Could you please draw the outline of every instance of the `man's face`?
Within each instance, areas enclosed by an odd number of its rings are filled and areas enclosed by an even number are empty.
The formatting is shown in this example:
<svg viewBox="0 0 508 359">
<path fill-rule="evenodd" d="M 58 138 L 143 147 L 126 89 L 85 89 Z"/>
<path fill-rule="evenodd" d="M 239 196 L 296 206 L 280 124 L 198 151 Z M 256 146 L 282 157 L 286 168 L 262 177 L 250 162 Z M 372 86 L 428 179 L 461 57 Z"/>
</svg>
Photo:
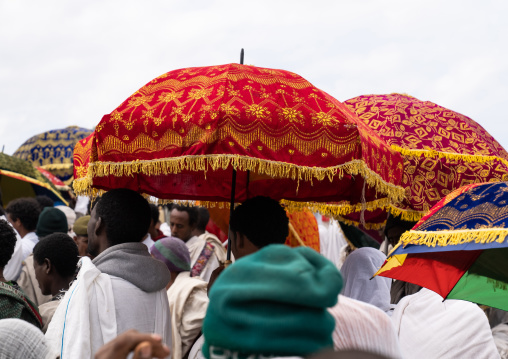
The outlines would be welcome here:
<svg viewBox="0 0 508 359">
<path fill-rule="evenodd" d="M 89 253 L 94 257 L 98 255 L 99 247 L 99 245 L 97 237 L 95 231 L 96 224 L 98 219 L 96 211 L 96 207 L 95 206 L 91 213 L 87 228 L 88 238 L 87 249 L 87 253 Z"/>
<path fill-rule="evenodd" d="M 21 221 L 19 219 L 16 221 L 13 220 L 10 214 L 11 213 L 7 213 L 6 216 L 8 221 L 19 234 L 19 229 Z"/>
<path fill-rule="evenodd" d="M 40 288 L 43 295 L 50 295 L 51 293 L 51 289 L 50 284 L 51 280 L 47 274 L 46 272 L 47 268 L 47 264 L 43 263 L 44 264 L 39 264 L 34 258 L 33 263 L 33 265 L 35 273 L 36 280 L 38 281 L 39 287 Z"/>
<path fill-rule="evenodd" d="M 407 231 L 403 228 L 398 226 L 392 226 L 386 233 L 386 237 L 388 241 L 388 243 L 394 246 L 399 242 L 400 238 L 405 231 Z"/>
<path fill-rule="evenodd" d="M 74 235 L 74 240 L 78 248 L 78 252 L 80 257 L 87 256 L 88 254 L 87 249 L 88 251 L 88 236 L 76 235 L 75 237 Z"/>
<path fill-rule="evenodd" d="M 192 237 L 192 232 L 194 227 L 189 225 L 189 216 L 187 212 L 183 211 L 179 211 L 176 209 L 172 209 L 170 216 L 170 227 L 172 236 L 180 239 L 186 242 Z"/>
</svg>

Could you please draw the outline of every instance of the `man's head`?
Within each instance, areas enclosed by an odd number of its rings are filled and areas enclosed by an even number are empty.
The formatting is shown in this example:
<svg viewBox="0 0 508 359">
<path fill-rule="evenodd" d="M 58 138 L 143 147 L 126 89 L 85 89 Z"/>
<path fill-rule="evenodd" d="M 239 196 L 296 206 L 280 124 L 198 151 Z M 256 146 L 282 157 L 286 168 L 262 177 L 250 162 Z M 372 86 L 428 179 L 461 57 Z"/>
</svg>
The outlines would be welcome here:
<svg viewBox="0 0 508 359">
<path fill-rule="evenodd" d="M 35 231 L 39 215 L 41 212 L 40 206 L 36 200 L 32 198 L 19 198 L 10 202 L 5 210 L 9 221 L 22 237 L 29 232 Z"/>
<path fill-rule="evenodd" d="M 56 208 L 64 213 L 66 217 L 68 226 L 68 232 L 71 232 L 73 226 L 77 216 L 76 215 L 75 211 L 71 208 L 67 206 L 63 205 L 59 205 L 54 207 Z"/>
<path fill-rule="evenodd" d="M 64 233 L 54 233 L 42 238 L 35 246 L 33 251 L 35 275 L 43 295 L 56 295 L 60 289 L 64 289 L 60 283 L 64 283 L 68 284 L 74 277 L 78 260 L 78 249 L 71 237 Z"/>
<path fill-rule="evenodd" d="M 251 254 L 264 247 L 270 244 L 284 244 L 288 234 L 288 226 L 289 220 L 284 209 L 277 201 L 267 197 L 258 196 L 246 201 L 235 209 L 230 220 L 230 225 L 232 240 L 232 246 L 231 248 L 236 259 Z"/>
<path fill-rule="evenodd" d="M 35 197 L 36 200 L 39 204 L 41 208 L 41 212 L 44 208 L 49 207 L 53 207 L 54 205 L 54 201 L 49 197 L 45 195 L 39 195 Z"/>
<path fill-rule="evenodd" d="M 42 210 L 37 223 L 36 233 L 39 238 L 44 237 L 50 234 L 58 232 L 59 233 L 67 233 L 69 228 L 66 215 L 60 210 L 54 207 L 47 207 Z"/>
<path fill-rule="evenodd" d="M 196 235 L 200 235 L 204 233 L 205 233 L 207 224 L 208 224 L 210 217 L 210 215 L 208 209 L 204 207 L 197 207 L 198 213 L 198 219 L 194 233 Z"/>
<path fill-rule="evenodd" d="M 87 226 L 91 216 L 88 215 L 78 218 L 74 224 L 73 229 L 74 234 L 75 234 L 73 238 L 78 248 L 78 252 L 80 257 L 88 255 L 87 248 L 88 250 L 88 241 Z"/>
<path fill-rule="evenodd" d="M 181 239 L 173 237 L 163 237 L 154 244 L 150 250 L 153 257 L 165 263 L 171 274 L 171 281 L 166 288 L 169 288 L 176 278 L 177 275 L 182 272 L 191 270 L 191 264 L 189 251 L 185 243 Z"/>
<path fill-rule="evenodd" d="M 6 220 L 0 219 L 0 270 L 1 272 L 12 256 L 16 243 L 16 234 L 14 230 Z"/>
<path fill-rule="evenodd" d="M 203 355 L 207 358 L 223 355 L 227 357 L 284 357 L 289 356 L 306 357 L 310 354 L 333 347 L 332 333 L 335 327 L 335 321 L 326 309 L 335 305 L 343 284 L 342 277 L 335 265 L 314 250 L 306 247 L 291 248 L 284 245 L 269 245 L 253 254 L 239 260 L 222 272 L 209 292 L 209 304 L 202 328 L 205 340 L 202 349 Z"/>
<path fill-rule="evenodd" d="M 88 251 L 92 256 L 96 256 L 109 247 L 123 243 L 134 242 L 141 242 L 148 231 L 151 219 L 150 212 L 150 208 L 148 202 L 138 193 L 128 189 L 113 189 L 103 195 L 93 208 L 88 225 Z"/>
<path fill-rule="evenodd" d="M 170 223 L 171 233 L 173 237 L 177 237 L 186 242 L 192 237 L 192 233 L 196 226 L 198 221 L 199 216 L 197 208 L 192 206 L 174 205 L 172 210 L 170 214 Z"/>
<path fill-rule="evenodd" d="M 159 210 L 157 205 L 150 203 L 151 221 L 148 232 L 154 240 L 158 237 L 157 226 L 160 222 L 159 219 Z"/>
<path fill-rule="evenodd" d="M 399 242 L 400 238 L 404 232 L 409 231 L 417 223 L 403 220 L 400 217 L 389 214 L 385 227 L 384 233 L 388 243 L 394 246 Z"/>
</svg>

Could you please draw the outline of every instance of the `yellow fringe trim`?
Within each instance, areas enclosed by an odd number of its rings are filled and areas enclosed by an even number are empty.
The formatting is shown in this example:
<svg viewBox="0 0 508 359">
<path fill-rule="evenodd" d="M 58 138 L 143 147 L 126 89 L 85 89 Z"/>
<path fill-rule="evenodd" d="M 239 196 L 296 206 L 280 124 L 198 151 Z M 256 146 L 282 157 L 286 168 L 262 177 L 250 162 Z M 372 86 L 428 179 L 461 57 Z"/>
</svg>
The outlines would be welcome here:
<svg viewBox="0 0 508 359">
<path fill-rule="evenodd" d="M 364 204 L 360 203 L 352 205 L 348 203 L 338 203 L 334 204 L 315 202 L 300 202 L 285 200 L 281 200 L 280 203 L 291 211 L 300 211 L 306 209 L 310 210 L 312 212 L 317 212 L 323 215 L 334 218 L 356 212 L 359 212 L 363 209 L 370 211 L 373 211 L 380 208 L 384 208 L 389 204 L 389 199 L 385 198 L 375 200 Z"/>
<path fill-rule="evenodd" d="M 132 176 L 138 173 L 148 175 L 177 174 L 185 170 L 190 171 L 203 171 L 206 178 L 206 170 L 226 169 L 231 166 L 234 170 L 250 171 L 275 178 L 288 178 L 298 181 L 302 180 L 311 182 L 315 179 L 321 181 L 327 178 L 332 181 L 335 176 L 342 178 L 344 174 L 355 175 L 361 175 L 369 186 L 374 188 L 379 192 L 386 195 L 393 202 L 399 202 L 403 200 L 405 195 L 403 188 L 385 181 L 378 174 L 374 172 L 361 160 L 354 160 L 347 163 L 332 167 L 323 168 L 303 166 L 282 162 L 265 160 L 237 155 L 198 155 L 196 156 L 187 156 L 167 159 L 147 160 L 139 160 L 128 162 L 91 162 L 85 177 L 75 180 L 73 186 L 75 192 L 79 195 L 89 195 L 93 177 L 114 176 Z"/>
<path fill-rule="evenodd" d="M 499 243 L 503 243 L 508 233 L 508 228 L 483 228 L 479 229 L 472 229 L 448 231 L 414 231 L 412 230 L 404 233 L 401 237 L 400 242 L 404 247 L 410 244 L 419 245 L 425 245 L 430 247 L 441 246 L 456 245 L 473 242 L 484 244 L 495 242 Z"/>
<path fill-rule="evenodd" d="M 444 158 L 454 160 L 463 160 L 464 162 L 477 163 L 483 163 L 497 160 L 503 163 L 508 166 L 508 162 L 506 159 L 496 156 L 474 155 L 443 152 L 432 150 L 424 150 L 406 149 L 395 145 L 391 145 L 391 148 L 405 156 L 409 156 L 418 157 L 422 155 L 426 157 L 435 158 Z"/>
<path fill-rule="evenodd" d="M 346 224 L 356 226 L 356 227 L 360 227 L 363 225 L 359 222 L 355 221 L 345 218 L 341 216 L 334 216 L 333 218 L 338 221 L 342 222 Z M 368 230 L 379 230 L 383 229 L 386 223 L 386 221 L 382 223 L 372 223 L 366 222 L 364 228 Z"/>
<path fill-rule="evenodd" d="M 69 163 L 65 164 L 65 163 L 63 164 L 49 164 L 41 166 L 40 167 L 47 170 L 68 169 L 72 169 L 73 167 L 73 163 Z"/>
<path fill-rule="evenodd" d="M 429 212 L 427 211 L 421 211 L 423 212 L 410 210 L 401 209 L 390 204 L 388 207 L 389 212 L 398 217 L 401 217 L 402 220 L 413 222 L 417 222 L 424 216 Z"/>
</svg>

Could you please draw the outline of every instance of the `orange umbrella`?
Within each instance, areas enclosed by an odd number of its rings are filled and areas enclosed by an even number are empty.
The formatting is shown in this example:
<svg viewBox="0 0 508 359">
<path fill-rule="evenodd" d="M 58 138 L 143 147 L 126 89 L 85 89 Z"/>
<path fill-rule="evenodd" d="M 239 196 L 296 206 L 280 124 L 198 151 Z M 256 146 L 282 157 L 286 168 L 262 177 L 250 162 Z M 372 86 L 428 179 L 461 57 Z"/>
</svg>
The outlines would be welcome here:
<svg viewBox="0 0 508 359">
<path fill-rule="evenodd" d="M 405 188 L 406 194 L 405 200 L 391 203 L 386 209 L 408 221 L 417 221 L 423 216 L 442 198 L 459 187 L 473 183 L 502 181 L 508 179 L 508 154 L 496 140 L 472 119 L 428 101 L 422 101 L 407 95 L 392 94 L 388 95 L 365 95 L 348 100 L 344 103 L 359 116 L 362 122 L 377 133 L 387 145 L 404 157 L 404 171 L 401 185 Z M 381 227 L 386 219 L 386 210 L 379 208 L 365 213 L 365 217 L 370 227 Z M 346 217 L 358 224 L 360 215 L 358 211 Z"/>
</svg>

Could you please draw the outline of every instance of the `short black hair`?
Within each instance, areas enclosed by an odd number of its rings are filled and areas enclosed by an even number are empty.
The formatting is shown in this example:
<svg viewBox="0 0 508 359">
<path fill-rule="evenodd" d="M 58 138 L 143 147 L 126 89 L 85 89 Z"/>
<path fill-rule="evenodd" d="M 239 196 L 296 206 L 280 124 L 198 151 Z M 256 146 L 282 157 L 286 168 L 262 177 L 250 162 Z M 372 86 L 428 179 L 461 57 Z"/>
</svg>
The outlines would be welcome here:
<svg viewBox="0 0 508 359">
<path fill-rule="evenodd" d="M 17 238 L 15 231 L 7 221 L 0 219 L 0 268 L 4 268 L 11 258 L 15 247 Z"/>
<path fill-rule="evenodd" d="M 151 214 L 151 220 L 153 221 L 154 225 L 158 222 L 159 222 L 159 210 L 157 205 L 150 203 L 149 203 Z"/>
<path fill-rule="evenodd" d="M 33 198 L 19 198 L 9 202 L 6 211 L 14 221 L 19 219 L 24 227 L 29 231 L 34 231 L 36 228 L 38 220 L 41 210 L 39 203 Z"/>
<path fill-rule="evenodd" d="M 403 220 L 400 216 L 396 216 L 391 213 L 388 216 L 385 226 L 384 233 L 386 237 L 388 232 L 391 228 L 398 227 L 400 227 L 407 231 L 411 230 L 416 224 L 417 222 Z"/>
<path fill-rule="evenodd" d="M 100 217 L 105 226 L 107 239 L 110 245 L 114 245 L 131 242 L 141 242 L 143 238 L 147 233 L 150 225 L 151 219 L 150 208 L 146 199 L 138 193 L 132 190 L 123 188 L 111 190 L 104 194 L 97 203 L 95 207 L 97 217 Z"/>
<path fill-rule="evenodd" d="M 174 204 L 171 210 L 176 210 L 180 212 L 187 212 L 189 217 L 189 226 L 193 226 L 198 223 L 199 215 L 197 207 L 193 206 L 188 206 L 186 205 Z"/>
<path fill-rule="evenodd" d="M 39 195 L 35 197 L 36 200 L 39 204 L 41 208 L 41 212 L 45 207 L 54 207 L 54 201 L 49 197 L 45 195 Z"/>
<path fill-rule="evenodd" d="M 205 231 L 210 218 L 210 215 L 208 209 L 204 207 L 197 207 L 198 211 L 199 217 L 196 228 L 201 231 Z"/>
<path fill-rule="evenodd" d="M 79 260 L 79 254 L 77 245 L 71 237 L 64 233 L 54 233 L 41 238 L 35 246 L 33 250 L 34 259 L 39 265 L 43 265 L 45 258 L 49 259 L 51 263 L 55 268 L 58 274 L 64 278 L 72 276 L 75 274 L 77 264 Z"/>
<path fill-rule="evenodd" d="M 231 230 L 239 232 L 244 235 L 258 248 L 262 248 L 270 244 L 284 244 L 289 233 L 288 225 L 289 220 L 285 211 L 281 205 L 275 200 L 268 197 L 258 196 L 247 200 L 235 209 L 230 220 L 230 226 Z"/>
</svg>

